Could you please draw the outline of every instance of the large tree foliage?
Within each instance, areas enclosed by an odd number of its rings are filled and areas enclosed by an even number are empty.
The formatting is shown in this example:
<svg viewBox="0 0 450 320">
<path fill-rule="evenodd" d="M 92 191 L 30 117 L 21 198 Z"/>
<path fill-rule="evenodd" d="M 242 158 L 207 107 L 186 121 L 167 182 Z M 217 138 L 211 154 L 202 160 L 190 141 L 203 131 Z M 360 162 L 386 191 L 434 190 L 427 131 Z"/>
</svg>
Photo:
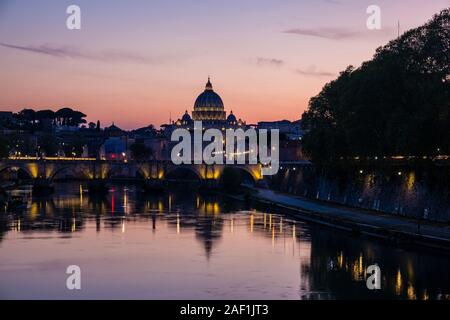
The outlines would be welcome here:
<svg viewBox="0 0 450 320">
<path fill-rule="evenodd" d="M 56 137 L 50 134 L 44 134 L 44 135 L 38 137 L 38 151 L 41 155 L 45 155 L 50 157 L 53 156 L 57 156 L 59 145 L 57 140 Z"/>
<path fill-rule="evenodd" d="M 372 60 L 364 63 L 357 70 L 350 66 L 335 80 L 325 85 L 321 92 L 310 100 L 309 108 L 303 115 L 303 123 L 309 131 L 304 139 L 304 149 L 316 162 L 328 162 L 341 157 L 370 157 L 396 155 L 413 155 L 418 156 L 435 154 L 439 151 L 450 155 L 450 8 L 441 12 L 425 25 L 407 32 L 397 39 L 378 49 Z"/>
<path fill-rule="evenodd" d="M 30 129 L 35 130 L 44 129 L 45 124 L 51 125 L 70 126 L 79 126 L 86 123 L 85 119 L 86 115 L 81 112 L 73 110 L 70 108 L 63 108 L 55 112 L 51 110 L 42 110 L 36 111 L 32 109 L 25 109 L 16 114 L 15 113 L 15 117 L 24 129 Z"/>
</svg>

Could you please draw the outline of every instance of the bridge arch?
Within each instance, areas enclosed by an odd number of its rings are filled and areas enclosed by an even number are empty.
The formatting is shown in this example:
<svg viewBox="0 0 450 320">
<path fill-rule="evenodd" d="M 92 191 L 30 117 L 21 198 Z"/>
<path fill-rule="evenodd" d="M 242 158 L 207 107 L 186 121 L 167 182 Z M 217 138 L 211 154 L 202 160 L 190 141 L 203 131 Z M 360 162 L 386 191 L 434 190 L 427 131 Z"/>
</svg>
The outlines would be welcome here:
<svg viewBox="0 0 450 320">
<path fill-rule="evenodd" d="M 62 167 L 57 168 L 52 172 L 50 172 L 47 178 L 50 182 L 51 181 L 55 180 L 59 174 L 64 173 L 72 173 L 72 176 L 76 177 L 76 173 L 75 170 L 77 169 L 71 166 L 64 166 Z"/>
<path fill-rule="evenodd" d="M 172 178 L 181 177 L 186 179 L 183 180 L 203 180 L 202 176 L 195 167 L 189 166 L 175 166 L 170 168 L 166 169 L 165 175 L 165 179 L 168 180 Z"/>
<path fill-rule="evenodd" d="M 31 179 L 36 178 L 38 174 L 38 172 L 37 168 L 29 168 L 28 166 L 21 164 L 8 164 L 4 165 L 0 165 L 0 174 L 4 173 L 4 172 L 9 170 L 13 170 L 18 169 L 16 170 L 21 170 L 27 174 L 30 178 Z"/>
<path fill-rule="evenodd" d="M 255 177 L 254 173 L 248 168 L 244 166 L 228 166 L 223 169 L 230 167 L 236 170 L 240 173 L 241 177 L 241 183 L 245 183 L 247 182 L 252 184 L 255 185 L 257 181 L 257 177 Z"/>
</svg>

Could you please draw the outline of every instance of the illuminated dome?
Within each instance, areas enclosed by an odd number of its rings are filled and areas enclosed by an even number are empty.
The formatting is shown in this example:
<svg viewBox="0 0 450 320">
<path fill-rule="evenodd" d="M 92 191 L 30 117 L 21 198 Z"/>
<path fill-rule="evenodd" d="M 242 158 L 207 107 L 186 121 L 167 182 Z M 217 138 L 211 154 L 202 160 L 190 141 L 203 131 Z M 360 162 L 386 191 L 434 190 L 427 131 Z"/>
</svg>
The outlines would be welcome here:
<svg viewBox="0 0 450 320">
<path fill-rule="evenodd" d="M 224 106 L 223 102 L 221 98 L 218 94 L 214 92 L 213 87 L 209 78 L 206 85 L 205 90 L 202 94 L 199 95 L 194 104 L 193 119 L 197 121 L 209 121 L 220 120 L 222 121 L 226 119 L 226 114 L 224 110 Z"/>
<path fill-rule="evenodd" d="M 190 122 L 191 120 L 191 118 L 188 112 L 189 111 L 186 111 L 181 120 L 184 122 Z"/>
<path fill-rule="evenodd" d="M 237 120 L 234 114 L 233 115 L 233 111 L 231 111 L 231 112 L 227 118 L 227 122 L 230 123 L 236 123 L 237 121 Z"/>
</svg>

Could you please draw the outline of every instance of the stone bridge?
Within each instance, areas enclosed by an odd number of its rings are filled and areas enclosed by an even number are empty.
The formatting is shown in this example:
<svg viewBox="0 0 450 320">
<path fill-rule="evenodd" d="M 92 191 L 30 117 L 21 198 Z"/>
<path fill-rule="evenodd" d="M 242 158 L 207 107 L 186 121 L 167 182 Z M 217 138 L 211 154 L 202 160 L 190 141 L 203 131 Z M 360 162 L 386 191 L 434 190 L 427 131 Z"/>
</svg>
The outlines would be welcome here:
<svg viewBox="0 0 450 320">
<path fill-rule="evenodd" d="M 194 164 L 190 165 L 175 165 L 170 161 L 147 161 L 143 162 L 133 161 L 126 162 L 114 161 L 106 161 L 91 159 L 83 159 L 61 158 L 52 160 L 31 158 L 27 159 L 16 159 L 0 160 L 0 174 L 6 171 L 16 172 L 23 171 L 33 180 L 45 180 L 49 182 L 59 179 L 102 180 L 123 179 L 160 180 L 168 180 L 180 173 L 188 173 L 202 181 L 207 180 L 219 180 L 224 169 L 228 165 L 210 165 L 202 164 L 198 165 Z M 261 169 L 261 165 L 233 165 L 232 167 L 241 171 L 243 175 L 252 179 L 255 183 L 262 179 Z"/>
</svg>

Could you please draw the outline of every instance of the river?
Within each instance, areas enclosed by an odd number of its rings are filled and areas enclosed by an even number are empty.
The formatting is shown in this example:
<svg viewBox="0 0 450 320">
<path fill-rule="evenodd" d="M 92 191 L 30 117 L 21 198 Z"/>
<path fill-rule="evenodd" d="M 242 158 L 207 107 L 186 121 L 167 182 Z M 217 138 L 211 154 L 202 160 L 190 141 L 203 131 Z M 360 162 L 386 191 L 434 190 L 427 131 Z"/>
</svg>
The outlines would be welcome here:
<svg viewBox="0 0 450 320">
<path fill-rule="evenodd" d="M 29 188 L 24 187 L 12 192 L 25 196 L 28 206 L 21 211 L 0 213 L 0 299 L 7 299 L 387 299 L 450 299 L 450 257 L 439 252 L 397 247 L 379 240 L 358 236 L 302 221 L 282 212 L 274 212 L 262 207 L 243 203 L 217 196 L 202 196 L 190 190 L 176 190 L 160 195 L 147 195 L 135 186 L 119 184 L 111 186 L 109 193 L 103 197 L 90 197 L 84 185 L 72 182 L 57 184 L 55 194 L 47 198 L 34 198 Z M 366 283 L 366 268 L 376 263 L 381 269 L 381 290 L 368 290 Z M 68 290 L 66 268 L 72 265 L 79 266 L 81 271 L 81 290 Z"/>
</svg>

